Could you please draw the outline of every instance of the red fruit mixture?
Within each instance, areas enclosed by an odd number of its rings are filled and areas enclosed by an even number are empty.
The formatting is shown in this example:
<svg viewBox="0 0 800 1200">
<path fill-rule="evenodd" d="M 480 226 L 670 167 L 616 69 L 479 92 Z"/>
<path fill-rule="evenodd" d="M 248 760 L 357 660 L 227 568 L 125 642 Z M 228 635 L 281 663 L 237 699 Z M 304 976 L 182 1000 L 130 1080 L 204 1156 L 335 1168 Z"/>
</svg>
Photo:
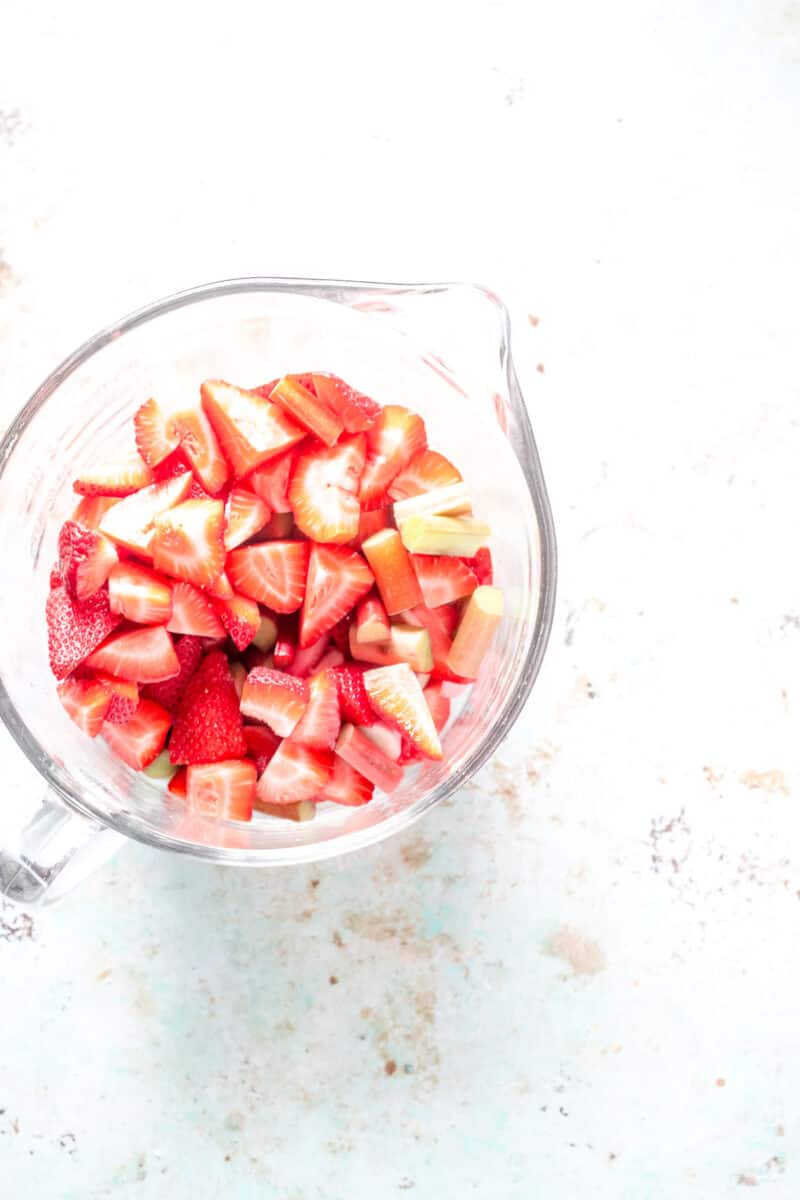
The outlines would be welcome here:
<svg viewBox="0 0 800 1200">
<path fill-rule="evenodd" d="M 202 383 L 197 401 L 173 410 L 149 397 L 135 414 L 132 440 L 137 450 L 118 462 L 94 463 L 73 484 L 81 500 L 61 529 L 46 610 L 49 659 L 65 714 L 89 737 L 99 737 L 129 766 L 168 781 L 168 791 L 198 814 L 247 822 L 255 811 L 303 821 L 320 801 L 356 807 L 400 785 L 406 766 L 443 758 L 440 736 L 450 717 L 450 696 L 475 679 L 502 617 L 503 595 L 494 585 L 487 526 L 476 520 L 458 467 L 428 445 L 424 419 L 404 406 L 382 406 L 333 374 L 316 372 L 286 376 L 250 390 L 217 379 Z"/>
</svg>

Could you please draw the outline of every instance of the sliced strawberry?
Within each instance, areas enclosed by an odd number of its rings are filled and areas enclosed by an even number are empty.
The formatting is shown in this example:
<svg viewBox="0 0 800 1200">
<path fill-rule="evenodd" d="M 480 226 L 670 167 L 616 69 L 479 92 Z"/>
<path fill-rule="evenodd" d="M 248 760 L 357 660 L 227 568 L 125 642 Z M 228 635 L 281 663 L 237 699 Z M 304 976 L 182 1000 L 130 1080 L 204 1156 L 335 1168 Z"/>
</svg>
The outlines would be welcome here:
<svg viewBox="0 0 800 1200">
<path fill-rule="evenodd" d="M 172 777 L 167 785 L 167 790 L 172 794 L 180 797 L 185 798 L 187 794 L 187 767 L 180 767 Z"/>
<path fill-rule="evenodd" d="M 374 792 L 374 785 L 337 754 L 334 758 L 334 763 L 332 773 L 320 794 L 315 798 L 319 801 L 328 801 L 348 806 L 360 806 L 369 802 Z"/>
<path fill-rule="evenodd" d="M 109 691 L 99 681 L 88 678 L 69 678 L 60 683 L 57 687 L 58 696 L 70 719 L 85 733 L 90 737 L 96 737 L 100 732 L 110 704 L 111 698 Z"/>
<path fill-rule="evenodd" d="M 230 599 L 215 599 L 215 608 L 237 650 L 242 651 L 251 644 L 260 626 L 261 614 L 257 603 L 244 595 L 235 595 Z"/>
<path fill-rule="evenodd" d="M 275 386 L 269 396 L 270 403 L 279 405 L 296 422 L 313 435 L 330 447 L 336 443 L 344 428 L 343 424 L 335 414 L 325 404 L 320 402 L 311 390 L 304 386 L 298 377 L 284 376 Z"/>
<path fill-rule="evenodd" d="M 242 730 L 242 722 L 237 694 L 225 655 L 222 651 L 213 650 L 208 653 L 191 679 L 178 705 L 173 732 L 170 742 L 170 759 L 175 764 L 207 763 L 245 756 L 247 749 Z"/>
<path fill-rule="evenodd" d="M 155 399 L 151 398 L 139 408 L 134 417 L 135 437 L 138 451 L 145 463 L 151 468 L 155 468 L 177 449 L 179 442 L 179 435 Z"/>
<path fill-rule="evenodd" d="M 185 470 L 180 475 L 149 486 L 117 503 L 100 520 L 100 531 L 117 543 L 144 557 L 150 557 L 149 546 L 153 533 L 155 520 L 157 516 L 182 501 L 189 489 L 192 479 L 191 473 Z"/>
<path fill-rule="evenodd" d="M 241 711 L 244 715 L 267 724 L 279 737 L 288 737 L 293 731 L 305 711 L 309 696 L 308 682 L 270 668 L 256 667 L 249 674 L 245 683 L 240 703 Z"/>
<path fill-rule="evenodd" d="M 358 392 L 337 376 L 325 373 L 314 373 L 312 377 L 314 390 L 321 403 L 338 416 L 342 423 L 346 432 L 353 433 L 363 432 L 371 427 L 380 413 L 381 409 L 380 405 L 362 393 Z"/>
<path fill-rule="evenodd" d="M 309 682 L 309 698 L 307 707 L 292 734 L 292 739 L 305 745 L 320 749 L 332 749 L 339 734 L 341 721 L 336 682 L 331 672 L 323 671 L 312 676 Z"/>
<path fill-rule="evenodd" d="M 295 532 L 294 520 L 292 512 L 275 512 L 254 540 L 259 542 L 269 540 L 289 540 Z"/>
<path fill-rule="evenodd" d="M 73 520 L 86 528 L 97 531 L 103 518 L 110 508 L 119 503 L 119 497 L 101 496 L 83 496 L 77 505 L 72 516 Z"/>
<path fill-rule="evenodd" d="M 235 549 L 227 557 L 227 572 L 235 589 L 279 613 L 293 612 L 300 608 L 305 594 L 309 551 L 309 543 L 300 541 L 272 541 Z"/>
<path fill-rule="evenodd" d="M 105 583 L 113 566 L 118 560 L 116 548 L 106 537 L 73 521 L 66 521 L 61 529 L 58 538 L 59 572 L 69 594 L 79 600 L 85 600 L 99 590 Z"/>
<path fill-rule="evenodd" d="M 366 441 L 364 435 L 346 438 L 337 446 L 299 455 L 290 483 L 289 497 L 296 525 L 311 540 L 328 543 L 346 543 L 357 536 L 359 523 L 360 506 L 357 494 L 366 456 Z"/>
<path fill-rule="evenodd" d="M 63 679 L 82 663 L 119 624 L 121 618 L 110 611 L 108 596 L 105 591 L 98 592 L 85 601 L 74 601 L 63 586 L 56 586 L 50 591 L 46 605 L 46 618 L 50 667 L 57 679 Z"/>
<path fill-rule="evenodd" d="M 348 613 L 370 588 L 374 582 L 373 574 L 359 553 L 343 546 L 311 544 L 305 595 L 300 620 L 299 646 L 306 647 L 332 629 L 340 619 Z"/>
<path fill-rule="evenodd" d="M 224 381 L 210 380 L 201 384 L 201 396 L 203 407 L 214 428 L 225 453 L 233 468 L 234 475 L 239 479 L 264 462 L 274 457 L 305 437 L 305 432 L 278 407 L 253 392 L 238 388 Z"/>
<path fill-rule="evenodd" d="M 410 557 L 422 594 L 422 598 L 426 607 L 432 609 L 456 601 L 471 594 L 479 584 L 475 574 L 461 559 L 452 556 L 422 555 L 415 554 Z M 406 604 L 405 608 L 415 607 Z"/>
<path fill-rule="evenodd" d="M 344 665 L 334 669 L 334 678 L 337 688 L 342 718 L 346 721 L 359 725 L 369 726 L 375 722 L 376 718 L 364 685 L 364 669 L 351 665 Z"/>
<path fill-rule="evenodd" d="M 426 447 L 427 439 L 424 422 L 420 416 L 401 406 L 391 405 L 385 407 L 367 433 L 368 455 L 360 486 L 360 497 L 363 507 L 370 508 L 383 506 L 388 487 L 399 473 L 419 451 Z"/>
<path fill-rule="evenodd" d="M 210 585 L 206 590 L 212 596 L 219 599 L 231 599 L 236 594 L 225 571 L 222 571 Z"/>
<path fill-rule="evenodd" d="M 145 685 L 142 689 L 142 694 L 158 702 L 169 712 L 174 712 L 183 696 L 190 681 L 198 669 L 203 655 L 202 644 L 198 638 L 191 636 L 182 636 L 175 640 L 174 647 L 180 666 L 179 673 L 166 681 Z"/>
<path fill-rule="evenodd" d="M 231 489 L 225 504 L 225 518 L 224 545 L 227 552 L 257 534 L 270 518 L 270 511 L 262 499 L 253 492 L 241 486 L 237 486 Z"/>
<path fill-rule="evenodd" d="M 168 630 L 173 633 L 188 634 L 198 637 L 209 638 L 220 638 L 224 636 L 225 629 L 214 607 L 213 603 L 203 591 L 189 583 L 182 581 L 178 581 L 172 585 L 172 613 L 167 623 Z"/>
<path fill-rule="evenodd" d="M 171 716 L 155 701 L 142 699 L 131 719 L 122 724 L 104 723 L 102 729 L 103 738 L 116 755 L 135 770 L 142 770 L 155 759 L 164 747 L 171 722 Z"/>
<path fill-rule="evenodd" d="M 244 821 L 251 821 L 256 785 L 256 768 L 253 762 L 247 759 L 229 759 L 212 763 L 192 764 L 187 767 L 187 804 L 191 811 L 207 816 Z"/>
<path fill-rule="evenodd" d="M 433 759 L 442 759 L 442 750 L 433 718 L 418 681 L 408 664 L 402 663 L 366 671 L 364 675 L 364 684 L 373 708 L 387 723 L 398 729 L 426 756 Z"/>
<path fill-rule="evenodd" d="M 435 451 L 424 449 L 416 454 L 404 469 L 394 478 L 388 489 L 388 494 L 393 501 L 402 500 L 437 488 L 449 486 L 462 481 L 462 477 L 458 470 L 446 457 Z"/>
<path fill-rule="evenodd" d="M 161 625 L 169 622 L 172 612 L 172 588 L 168 580 L 149 568 L 130 562 L 117 563 L 111 570 L 108 583 L 110 610 L 138 624 Z"/>
<path fill-rule="evenodd" d="M 451 706 L 450 699 L 443 694 L 441 685 L 431 684 L 423 689 L 423 694 L 432 716 L 437 733 L 441 733 L 450 718 Z"/>
<path fill-rule="evenodd" d="M 417 747 L 410 741 L 403 737 L 402 740 L 402 746 L 400 755 L 397 761 L 401 766 L 405 766 L 411 763 L 415 763 L 425 761 L 425 757 Z"/>
<path fill-rule="evenodd" d="M 179 447 L 153 469 L 154 481 L 161 482 L 186 474 L 191 475 L 191 471 L 186 459 Z"/>
<path fill-rule="evenodd" d="M 86 665 L 93 669 L 126 679 L 144 683 L 153 683 L 172 678 L 180 673 L 180 663 L 176 655 L 171 638 L 164 626 L 152 626 L 113 634 L 86 659 Z"/>
<path fill-rule="evenodd" d="M 422 602 L 422 593 L 409 555 L 404 546 L 399 532 L 394 529 L 384 529 L 373 535 L 362 544 L 362 551 L 374 574 L 381 598 L 389 615 L 395 615 Z"/>
<path fill-rule="evenodd" d="M 288 494 L 290 479 L 293 471 L 297 453 L 293 448 L 259 465 L 247 478 L 247 486 L 257 494 L 274 514 L 281 514 L 289 512 L 291 507 Z"/>
<path fill-rule="evenodd" d="M 352 615 L 349 614 L 336 623 L 330 632 L 331 639 L 336 647 L 346 656 L 349 654 L 349 632 L 352 621 Z"/>
<path fill-rule="evenodd" d="M 218 494 L 214 496 L 207 491 L 197 479 L 193 477 L 186 499 L 196 499 L 207 500 L 216 498 L 226 502 L 229 492 L 227 483 L 224 485 Z"/>
<path fill-rule="evenodd" d="M 282 740 L 265 725 L 245 725 L 243 731 L 249 754 L 254 759 L 258 777 L 264 772 L 268 763 L 274 755 Z"/>
<path fill-rule="evenodd" d="M 139 704 L 139 688 L 135 682 L 118 678 L 102 672 L 96 672 L 95 677 L 105 688 L 109 695 L 110 702 L 106 713 L 105 720 L 112 723 L 125 723 L 132 717 Z"/>
<path fill-rule="evenodd" d="M 208 493 L 215 495 L 221 491 L 229 476 L 229 468 L 206 413 L 200 405 L 195 405 L 172 415 L 170 424 L 179 437 L 181 451 Z"/>
<path fill-rule="evenodd" d="M 257 785 L 257 797 L 263 803 L 277 805 L 291 804 L 304 800 L 310 800 L 321 792 L 332 772 L 334 756 L 331 751 L 314 749 L 291 740 L 284 740 L 268 764 Z"/>
<path fill-rule="evenodd" d="M 380 790 L 388 793 L 392 791 L 401 783 L 403 776 L 403 768 L 390 759 L 356 725 L 344 724 L 335 747 L 336 755 L 340 757 L 351 767 L 366 778 Z"/>
<path fill-rule="evenodd" d="M 354 540 L 354 544 L 359 547 L 370 537 L 381 530 L 392 526 L 390 508 L 377 508 L 370 510 L 361 509 L 359 520 L 358 532 Z"/>
<path fill-rule="evenodd" d="M 330 643 L 328 635 L 324 635 L 307 647 L 297 648 L 291 664 L 287 669 L 289 674 L 304 678 L 312 674 L 317 668 L 325 654 Z"/>
<path fill-rule="evenodd" d="M 380 599 L 374 595 L 369 595 L 359 603 L 356 612 L 357 641 L 364 643 L 386 641 L 390 635 L 390 626 L 389 619 L 384 606 Z"/>
<path fill-rule="evenodd" d="M 277 626 L 277 636 L 273 649 L 275 667 L 281 670 L 287 670 L 293 662 L 297 649 L 297 619 L 296 614 L 283 614 L 278 617 Z"/>
<path fill-rule="evenodd" d="M 202 587 L 210 585 L 225 567 L 225 554 L 222 535 L 224 516 L 223 503 L 219 500 L 187 500 L 155 517 L 155 531 L 149 547 L 156 569 L 180 579 Z"/>
<path fill-rule="evenodd" d="M 438 679 L 450 680 L 456 683 L 466 682 L 452 672 L 446 662 L 452 646 L 452 637 L 458 622 L 458 613 L 454 606 L 445 605 L 433 610 L 427 608 L 423 605 L 419 605 L 403 613 L 402 618 L 406 623 L 427 629 L 430 637 L 431 650 L 433 658 L 433 675 Z"/>
<path fill-rule="evenodd" d="M 73 490 L 80 494 L 89 496 L 122 497 L 127 496 L 152 483 L 153 479 L 152 472 L 138 454 L 119 462 L 104 463 L 85 470 L 73 484 Z"/>
<path fill-rule="evenodd" d="M 491 586 L 493 583 L 493 566 L 491 553 L 488 547 L 482 547 L 477 552 L 474 557 L 460 560 L 473 571 L 477 579 L 478 585 L 482 586 L 486 585 Z"/>
</svg>

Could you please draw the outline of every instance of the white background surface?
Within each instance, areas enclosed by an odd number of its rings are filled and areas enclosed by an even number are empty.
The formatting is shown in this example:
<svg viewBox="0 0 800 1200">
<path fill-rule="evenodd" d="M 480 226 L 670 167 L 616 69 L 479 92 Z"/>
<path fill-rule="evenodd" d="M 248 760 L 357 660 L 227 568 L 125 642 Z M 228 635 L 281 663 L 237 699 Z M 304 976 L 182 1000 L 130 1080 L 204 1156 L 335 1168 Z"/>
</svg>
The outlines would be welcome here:
<svg viewBox="0 0 800 1200">
<path fill-rule="evenodd" d="M 798 928 L 800 917 L 797 718 L 800 651 L 797 352 L 800 8 L 795 0 L 535 3 L 339 5 L 132 6 L 123 14 L 101 4 L 9 3 L 0 24 L 0 419 L 9 420 L 53 364 L 99 325 L 163 293 L 213 278 L 258 273 L 401 279 L 477 279 L 495 288 L 512 308 L 515 353 L 553 500 L 561 555 L 559 608 L 545 670 L 511 741 L 468 791 L 399 840 L 343 862 L 278 874 L 231 874 L 132 847 L 60 909 L 28 919 L 5 909 L 0 935 L 0 1174 L 4 1190 L 48 1200 L 178 1196 L 305 1200 L 374 1197 L 730 1198 L 762 1185 L 775 1200 L 799 1194 Z"/>
</svg>

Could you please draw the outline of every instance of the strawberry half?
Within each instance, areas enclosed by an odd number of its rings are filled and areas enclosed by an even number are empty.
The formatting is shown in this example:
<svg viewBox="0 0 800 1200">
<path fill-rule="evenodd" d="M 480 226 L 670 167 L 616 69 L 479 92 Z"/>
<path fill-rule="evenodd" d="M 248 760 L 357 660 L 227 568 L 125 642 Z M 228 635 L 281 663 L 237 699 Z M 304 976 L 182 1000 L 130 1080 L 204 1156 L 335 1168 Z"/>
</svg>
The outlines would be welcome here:
<svg viewBox="0 0 800 1200">
<path fill-rule="evenodd" d="M 402 782 L 403 774 L 402 768 L 385 755 L 373 741 L 369 739 L 361 729 L 351 724 L 344 724 L 335 747 L 336 755 L 342 758 L 347 764 L 381 790 L 388 793 L 392 791 Z"/>
<path fill-rule="evenodd" d="M 155 399 L 151 398 L 138 409 L 134 417 L 135 438 L 138 451 L 145 463 L 151 468 L 155 468 L 177 449 L 179 442 L 179 435 Z"/>
<path fill-rule="evenodd" d="M 257 667 L 250 671 L 243 689 L 240 705 L 242 714 L 268 725 L 279 737 L 289 737 L 305 712 L 309 697 L 309 688 L 307 682 L 270 668 Z"/>
<path fill-rule="evenodd" d="M 329 449 L 320 449 L 299 456 L 290 482 L 289 499 L 297 527 L 313 541 L 329 543 L 346 543 L 358 535 L 360 508 L 357 492 L 366 457 L 366 441 L 364 435 L 357 435 Z"/>
<path fill-rule="evenodd" d="M 290 613 L 300 608 L 306 591 L 306 579 L 309 556 L 309 543 L 301 541 L 272 541 L 234 549 L 227 557 L 226 571 L 235 589 L 245 595 L 265 605 L 277 613 Z"/>
<path fill-rule="evenodd" d="M 258 777 L 260 777 L 269 762 L 274 755 L 281 743 L 281 739 L 276 735 L 266 725 L 245 725 L 243 731 L 249 754 L 255 762 Z"/>
<path fill-rule="evenodd" d="M 223 503 L 219 500 L 187 500 L 155 517 L 155 531 L 149 546 L 155 568 L 180 579 L 202 587 L 210 585 L 225 567 L 225 554 L 222 535 L 224 516 Z"/>
<path fill-rule="evenodd" d="M 478 585 L 478 580 L 474 572 L 459 558 L 452 556 L 411 554 L 411 560 L 421 591 L 425 606 L 430 609 L 454 602 L 471 594 Z M 415 606 L 406 604 L 406 608 Z"/>
<path fill-rule="evenodd" d="M 201 385 L 201 398 L 204 409 L 215 430 L 220 442 L 237 478 L 244 476 L 263 462 L 279 454 L 302 439 L 306 433 L 278 407 L 257 394 L 218 380 L 208 380 Z"/>
<path fill-rule="evenodd" d="M 222 651 L 215 650 L 208 653 L 197 671 L 190 680 L 178 707 L 170 745 L 170 758 L 173 764 L 207 763 L 243 757 L 247 752 L 237 694 L 225 655 Z"/>
<path fill-rule="evenodd" d="M 186 797 L 189 810 L 207 816 L 244 821 L 251 821 L 256 787 L 256 765 L 248 759 L 230 759 L 210 763 L 188 765 L 186 781 L 187 786 Z"/>
<path fill-rule="evenodd" d="M 105 583 L 114 565 L 118 560 L 116 548 L 106 537 L 73 521 L 66 521 L 60 531 L 58 541 L 59 569 L 63 583 L 70 595 L 83 601 L 99 590 Z"/>
<path fill-rule="evenodd" d="M 373 574 L 359 553 L 343 546 L 312 544 L 309 559 L 306 588 L 300 620 L 299 646 L 306 647 L 332 629 L 340 619 L 346 615 L 369 590 L 374 582 Z"/>
<path fill-rule="evenodd" d="M 493 582 L 493 565 L 491 553 L 488 547 L 481 547 L 473 557 L 460 560 L 474 572 L 479 586 L 491 586 Z"/>
<path fill-rule="evenodd" d="M 367 431 L 368 455 L 360 486 L 360 499 L 364 508 L 381 507 L 389 486 L 399 473 L 421 449 L 426 448 L 427 440 L 424 422 L 420 416 L 401 406 L 391 405 L 385 407 L 371 428 Z"/>
<path fill-rule="evenodd" d="M 176 639 L 174 643 L 175 653 L 180 665 L 179 673 L 168 680 L 144 686 L 141 694 L 157 702 L 170 712 L 174 712 L 184 694 L 190 680 L 196 672 L 201 661 L 203 652 L 201 643 L 198 638 L 191 636 L 183 636 Z"/>
<path fill-rule="evenodd" d="M 172 586 L 172 613 L 166 628 L 173 633 L 186 634 L 203 638 L 224 638 L 225 629 L 214 607 L 213 603 L 203 591 L 189 583 L 179 580 Z"/>
<path fill-rule="evenodd" d="M 171 426 L 179 437 L 181 451 L 207 492 L 214 496 L 221 491 L 229 476 L 228 465 L 204 409 L 199 404 L 171 415 Z"/>
<path fill-rule="evenodd" d="M 261 616 L 258 604 L 249 598 L 242 595 L 235 595 L 230 599 L 215 599 L 215 607 L 227 632 L 237 649 L 242 651 L 251 644 L 260 626 Z"/>
<path fill-rule="evenodd" d="M 323 403 L 319 401 L 312 390 L 305 386 L 297 376 L 284 376 L 275 386 L 269 396 L 270 403 L 279 405 L 296 422 L 313 435 L 330 447 L 336 443 L 344 428 L 338 417 Z"/>
<path fill-rule="evenodd" d="M 115 754 L 134 770 L 142 770 L 155 759 L 164 747 L 172 718 L 160 705 L 150 699 L 143 699 L 139 704 L 133 716 L 123 724 L 103 723 L 102 732 L 104 739 Z"/>
<path fill-rule="evenodd" d="M 314 390 L 319 400 L 340 419 L 346 432 L 351 433 L 363 432 L 371 427 L 380 413 L 381 409 L 380 405 L 362 393 L 358 392 L 337 376 L 325 373 L 314 373 L 312 377 Z"/>
<path fill-rule="evenodd" d="M 161 482 L 187 474 L 191 475 L 191 471 L 185 456 L 181 451 L 180 446 L 175 450 L 153 469 L 154 482 Z"/>
<path fill-rule="evenodd" d="M 154 683 L 169 679 L 179 674 L 180 664 L 175 652 L 171 638 L 164 626 L 152 626 L 114 634 L 86 658 L 86 665 L 93 669 L 126 679 L 144 683 Z"/>
<path fill-rule="evenodd" d="M 320 794 L 315 798 L 319 801 L 328 801 L 347 806 L 360 806 L 369 802 L 373 795 L 375 785 L 349 765 L 340 755 L 335 755 L 332 773 Z"/>
<path fill-rule="evenodd" d="M 338 695 L 342 718 L 346 721 L 359 725 L 370 726 L 376 719 L 364 685 L 364 669 L 351 665 L 344 665 L 333 669 L 333 673 Z"/>
<path fill-rule="evenodd" d="M 258 533 L 270 518 L 271 513 L 264 501 L 252 491 L 240 486 L 232 488 L 225 503 L 224 547 L 226 551 L 230 551 Z"/>
<path fill-rule="evenodd" d="M 139 691 L 138 686 L 135 682 L 118 678 L 102 672 L 96 672 L 95 678 L 107 691 L 110 702 L 105 716 L 105 720 L 112 723 L 125 723 L 134 715 L 139 703 Z"/>
<path fill-rule="evenodd" d="M 50 667 L 57 679 L 64 679 L 90 655 L 119 624 L 121 618 L 110 611 L 108 595 L 105 591 L 98 592 L 85 601 L 74 601 L 63 586 L 56 586 L 50 591 L 46 604 L 46 618 Z"/>
<path fill-rule="evenodd" d="M 291 505 L 288 494 L 289 484 L 296 459 L 296 451 L 291 449 L 271 459 L 256 468 L 248 477 L 247 484 L 264 502 L 273 514 L 290 513 Z"/>
<path fill-rule="evenodd" d="M 71 678 L 65 680 L 57 686 L 57 694 L 68 716 L 84 733 L 93 738 L 100 733 L 108 710 L 111 698 L 109 691 L 97 680 L 89 678 Z"/>
<path fill-rule="evenodd" d="M 72 520 L 89 529 L 97 531 L 103 518 L 108 510 L 120 502 L 118 497 L 100 496 L 83 496 L 77 505 L 72 515 Z"/>
<path fill-rule="evenodd" d="M 149 545 L 153 535 L 154 523 L 157 516 L 182 501 L 188 491 L 192 481 L 191 472 L 183 471 L 180 475 L 162 482 L 152 484 L 133 495 L 117 502 L 100 520 L 100 531 L 115 542 L 144 557 L 150 558 Z"/>
<path fill-rule="evenodd" d="M 172 613 L 172 588 L 165 578 L 149 568 L 130 562 L 118 562 L 111 570 L 108 581 L 109 600 L 111 611 L 119 614 L 129 620 L 141 624 L 163 625 L 169 621 Z"/>
<path fill-rule="evenodd" d="M 317 749 L 332 749 L 339 734 L 341 720 L 336 682 L 331 672 L 325 671 L 316 674 L 309 680 L 309 697 L 306 709 L 292 734 L 292 740 Z"/>
<path fill-rule="evenodd" d="M 152 483 L 153 477 L 151 470 L 138 454 L 119 462 L 112 462 L 86 469 L 73 484 L 73 491 L 86 496 L 125 497 Z"/>
<path fill-rule="evenodd" d="M 402 500 L 437 488 L 449 486 L 462 481 L 462 477 L 458 470 L 446 457 L 435 451 L 424 449 L 415 455 L 404 469 L 403 468 L 389 485 L 388 494 L 393 501 Z"/>
<path fill-rule="evenodd" d="M 312 799 L 321 792 L 331 775 L 334 763 L 334 757 L 331 751 L 313 749 L 291 740 L 284 740 L 268 764 L 257 785 L 257 797 L 263 804 L 284 805 Z"/>
<path fill-rule="evenodd" d="M 395 727 L 427 757 L 438 760 L 442 758 L 442 751 L 432 714 L 416 676 L 407 663 L 402 663 L 366 671 L 364 675 L 364 684 L 373 708 L 387 723 Z"/>
</svg>

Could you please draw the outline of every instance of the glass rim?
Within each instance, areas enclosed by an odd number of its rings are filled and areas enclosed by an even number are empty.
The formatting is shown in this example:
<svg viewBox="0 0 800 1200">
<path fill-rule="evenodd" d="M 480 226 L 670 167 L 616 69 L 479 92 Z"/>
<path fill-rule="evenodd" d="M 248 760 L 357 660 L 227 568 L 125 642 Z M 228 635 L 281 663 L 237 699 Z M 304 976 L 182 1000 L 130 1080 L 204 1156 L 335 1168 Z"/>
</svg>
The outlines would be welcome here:
<svg viewBox="0 0 800 1200">
<path fill-rule="evenodd" d="M 0 715 L 11 736 L 50 789 L 76 813 L 143 844 L 215 863 L 244 866 L 273 866 L 322 861 L 374 845 L 411 825 L 430 809 L 462 788 L 495 752 L 520 715 L 541 668 L 552 626 L 556 594 L 557 554 L 553 519 L 535 439 L 512 359 L 509 310 L 490 288 L 462 281 L 402 283 L 272 276 L 249 276 L 206 283 L 168 295 L 131 312 L 89 337 L 51 371 L 11 422 L 0 441 L 0 481 L 17 441 L 48 399 L 69 376 L 113 340 L 168 313 L 199 302 L 250 292 L 309 293 L 335 302 L 342 292 L 374 292 L 390 294 L 431 295 L 470 289 L 495 306 L 500 326 L 501 362 L 505 375 L 509 402 L 518 423 L 525 450 L 524 456 L 516 455 L 532 500 L 540 533 L 540 591 L 536 619 L 516 687 L 484 738 L 452 775 L 409 808 L 364 829 L 307 844 L 267 849 L 246 849 L 185 842 L 176 837 L 139 825 L 134 815 L 109 814 L 55 776 L 50 756 L 32 735 L 0 679 Z"/>
</svg>

